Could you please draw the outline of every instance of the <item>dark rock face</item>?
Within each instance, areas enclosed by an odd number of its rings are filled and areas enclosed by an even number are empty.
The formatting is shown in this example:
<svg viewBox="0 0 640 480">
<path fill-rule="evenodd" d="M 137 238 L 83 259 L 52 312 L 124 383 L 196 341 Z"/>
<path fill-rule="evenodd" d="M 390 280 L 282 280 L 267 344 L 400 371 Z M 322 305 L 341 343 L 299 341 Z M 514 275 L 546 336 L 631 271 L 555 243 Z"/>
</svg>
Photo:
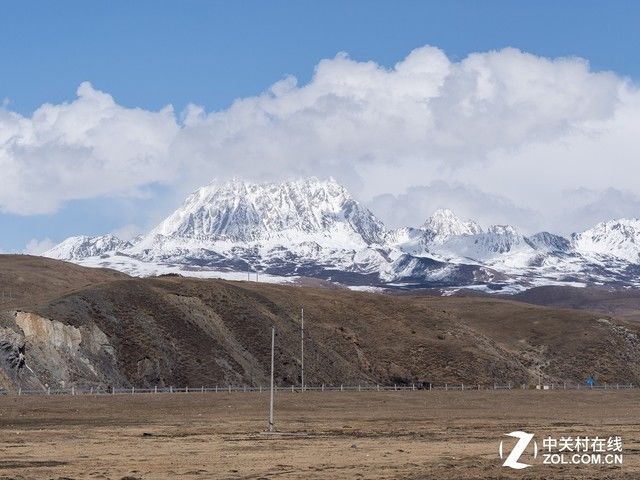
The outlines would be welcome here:
<svg viewBox="0 0 640 480">
<path fill-rule="evenodd" d="M 5 330 L 4 332 L 0 332 L 0 359 L 6 370 L 16 373 L 20 371 L 24 367 L 25 363 L 24 352 L 25 354 L 25 342 L 23 337 L 17 333 Z"/>
</svg>

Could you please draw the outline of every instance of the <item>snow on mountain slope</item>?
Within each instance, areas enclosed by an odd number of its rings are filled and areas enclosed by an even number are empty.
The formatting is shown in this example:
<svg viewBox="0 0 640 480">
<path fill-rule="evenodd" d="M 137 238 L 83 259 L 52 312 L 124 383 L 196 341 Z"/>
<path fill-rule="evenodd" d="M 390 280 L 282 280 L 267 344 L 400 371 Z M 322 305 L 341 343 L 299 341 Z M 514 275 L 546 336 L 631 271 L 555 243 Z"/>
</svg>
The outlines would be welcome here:
<svg viewBox="0 0 640 480">
<path fill-rule="evenodd" d="M 215 182 L 201 188 L 188 197 L 183 205 L 147 234 L 131 242 L 125 242 L 111 235 L 96 237 L 71 237 L 47 252 L 45 256 L 73 261 L 84 265 L 110 267 L 135 275 L 148 275 L 179 272 L 186 275 L 234 278 L 257 272 L 272 282 L 301 277 L 314 277 L 357 287 L 447 287 L 474 286 L 491 290 L 511 291 L 546 284 L 584 285 L 589 284 L 640 285 L 640 220 L 620 220 L 605 222 L 567 239 L 545 231 L 527 237 L 512 226 L 498 224 L 485 229 L 472 220 L 463 221 L 449 210 L 438 210 L 419 228 L 406 227 L 390 231 L 367 209 L 352 198 L 347 190 L 332 180 L 324 181 L 311 179 L 279 183 Z"/>
<path fill-rule="evenodd" d="M 216 182 L 201 188 L 187 198 L 183 205 L 130 249 L 130 253 L 139 258 L 154 262 L 158 261 L 196 265 L 203 267 L 257 271 L 276 271 L 282 274 L 306 274 L 319 275 L 318 270 L 334 269 L 365 274 L 378 272 L 382 264 L 387 263 L 384 242 L 387 233 L 382 223 L 368 210 L 353 199 L 347 191 L 333 180 L 325 181 L 313 179 L 285 182 L 280 184 L 268 183 L 260 184 L 235 181 L 220 184 Z"/>
<path fill-rule="evenodd" d="M 462 235 L 451 237 L 438 246 L 433 248 L 437 251 L 448 251 L 460 256 L 481 260 L 490 259 L 503 254 L 511 254 L 515 251 L 524 249 L 529 251 L 531 248 L 525 241 L 524 237 L 512 226 L 495 225 L 488 228 L 486 232 L 479 233 L 474 235 Z"/>
<path fill-rule="evenodd" d="M 429 250 L 451 261 L 459 262 L 464 261 L 471 261 L 494 267 L 499 266 L 503 268 L 521 268 L 527 266 L 538 253 L 514 227 L 506 225 L 496 225 L 489 227 L 487 231 L 471 235 L 460 235 L 451 237 L 442 243 L 429 246 Z"/>
<path fill-rule="evenodd" d="M 88 257 L 98 257 L 104 254 L 121 250 L 125 250 L 133 245 L 129 242 L 123 241 L 112 235 L 106 235 L 97 237 L 79 236 L 70 237 L 43 254 L 43 256 L 64 260 L 79 260 Z"/>
<path fill-rule="evenodd" d="M 474 221 L 463 221 L 457 217 L 450 209 L 440 209 L 435 211 L 433 215 L 427 219 L 421 228 L 424 232 L 425 242 L 432 244 L 441 244 L 455 236 L 477 235 L 482 233 L 482 229 L 478 223 Z"/>
<path fill-rule="evenodd" d="M 184 204 L 157 227 L 151 234 L 211 241 L 226 241 L 236 243 L 247 243 L 272 240 L 301 242 L 311 240 L 348 248 L 361 248 L 374 243 L 382 243 L 385 235 L 384 226 L 373 214 L 353 199 L 345 189 L 333 180 L 324 182 L 313 179 L 287 182 L 280 184 L 259 184 L 234 181 L 224 184 L 213 183 L 200 189 L 188 197 Z"/>
<path fill-rule="evenodd" d="M 111 251 L 78 250 L 78 254 L 66 255 L 67 244 L 75 244 L 71 238 L 44 255 L 96 264 L 89 257 L 101 256 L 99 263 L 103 267 L 111 263 L 130 273 L 150 271 L 139 262 L 183 268 L 187 271 L 259 271 L 281 276 L 302 275 L 330 278 L 336 277 L 366 283 L 379 282 L 379 272 L 394 259 L 385 242 L 387 233 L 382 223 L 367 209 L 354 200 L 347 191 L 333 180 L 326 181 L 310 180 L 257 184 L 234 180 L 227 183 L 213 183 L 201 188 L 187 198 L 184 204 L 151 231 L 123 250 L 118 243 Z M 84 238 L 85 243 L 93 240 Z"/>
<path fill-rule="evenodd" d="M 393 247 L 398 248 L 404 252 L 412 255 L 423 256 L 428 256 L 435 253 L 435 249 L 429 247 L 436 245 L 442 245 L 450 239 L 456 237 L 480 234 L 482 231 L 481 227 L 475 221 L 463 221 L 450 210 L 446 209 L 438 209 L 425 222 L 420 228 L 405 227 L 394 230 L 387 235 L 387 243 Z"/>
<path fill-rule="evenodd" d="M 594 227 L 581 233 L 573 234 L 571 238 L 571 244 L 576 251 L 585 256 L 612 256 L 636 264 L 640 263 L 640 219 L 620 219 L 599 223 Z"/>
<path fill-rule="evenodd" d="M 458 263 L 471 261 L 489 265 L 498 261 L 507 259 L 512 261 L 517 258 L 516 264 L 520 265 L 527 262 L 530 257 L 536 254 L 535 248 L 528 243 L 525 237 L 518 232 L 516 228 L 506 225 L 494 225 L 484 231 L 478 223 L 470 220 L 464 222 L 450 210 L 442 209 L 437 211 L 418 229 L 397 229 L 391 237 L 392 244 L 408 254 L 419 256 L 431 256 L 444 260 Z"/>
<path fill-rule="evenodd" d="M 568 252 L 571 248 L 571 242 L 564 237 L 547 232 L 540 232 L 526 238 L 526 240 L 531 246 L 533 248 L 541 252 L 551 253 Z"/>
</svg>

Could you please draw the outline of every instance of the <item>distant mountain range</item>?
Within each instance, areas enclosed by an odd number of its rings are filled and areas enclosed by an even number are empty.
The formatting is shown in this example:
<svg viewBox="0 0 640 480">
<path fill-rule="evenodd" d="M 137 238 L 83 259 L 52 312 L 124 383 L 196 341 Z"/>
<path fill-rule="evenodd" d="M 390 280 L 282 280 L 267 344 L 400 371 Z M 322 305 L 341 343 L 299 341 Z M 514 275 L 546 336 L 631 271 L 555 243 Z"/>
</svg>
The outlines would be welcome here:
<svg viewBox="0 0 640 480">
<path fill-rule="evenodd" d="M 193 276 L 245 279 L 257 273 L 265 281 L 286 282 L 308 277 L 339 283 L 355 289 L 384 288 L 472 288 L 487 291 L 515 292 L 539 285 L 603 285 L 619 287 L 639 286 L 640 282 L 640 219 L 611 220 L 566 238 L 547 232 L 526 236 L 510 225 L 494 225 L 483 229 L 476 221 L 463 221 L 449 210 L 438 210 L 419 227 L 389 229 L 336 182 L 311 179 L 280 183 L 214 182 L 191 194 L 183 205 L 150 232 L 131 241 L 121 240 L 112 235 L 94 237 L 80 236 L 68 238 L 43 255 L 89 266 L 107 267 L 140 276 L 176 273 Z"/>
</svg>

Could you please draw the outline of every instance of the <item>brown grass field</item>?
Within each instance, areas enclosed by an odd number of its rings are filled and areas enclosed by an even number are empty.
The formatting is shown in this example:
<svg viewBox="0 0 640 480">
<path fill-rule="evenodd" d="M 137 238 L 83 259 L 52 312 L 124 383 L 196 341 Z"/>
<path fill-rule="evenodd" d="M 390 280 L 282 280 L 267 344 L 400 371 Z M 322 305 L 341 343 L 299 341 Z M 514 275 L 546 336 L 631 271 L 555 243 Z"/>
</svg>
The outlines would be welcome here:
<svg viewBox="0 0 640 480">
<path fill-rule="evenodd" d="M 276 424 L 278 430 L 296 435 L 264 435 L 269 401 L 267 393 L 184 394 L 26 397 L 10 396 L 0 398 L 0 479 L 27 479 L 281 479 L 433 479 L 506 478 L 531 479 L 564 478 L 640 478 L 640 404 L 637 391 L 598 391 L 336 392 L 277 393 Z M 568 467 L 535 464 L 521 472 L 502 467 L 497 453 L 499 440 L 512 430 L 524 430 L 535 434 L 538 439 L 548 435 L 622 436 L 624 461 L 623 467 L 593 466 Z"/>
</svg>

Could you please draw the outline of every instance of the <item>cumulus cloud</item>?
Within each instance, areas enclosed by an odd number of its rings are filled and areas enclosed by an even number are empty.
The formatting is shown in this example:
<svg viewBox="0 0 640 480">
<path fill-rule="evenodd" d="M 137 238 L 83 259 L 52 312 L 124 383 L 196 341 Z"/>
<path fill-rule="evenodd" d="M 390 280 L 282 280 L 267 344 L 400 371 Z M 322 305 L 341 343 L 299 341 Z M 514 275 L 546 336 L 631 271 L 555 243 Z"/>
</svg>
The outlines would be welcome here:
<svg viewBox="0 0 640 480">
<path fill-rule="evenodd" d="M 353 191 L 356 196 L 381 208 L 404 201 L 407 222 L 423 219 L 445 200 L 488 223 L 501 222 L 557 225 L 563 215 L 563 192 L 583 188 L 601 192 L 613 187 L 639 195 L 637 154 L 640 146 L 640 94 L 635 84 L 610 72 L 593 72 L 585 60 L 578 58 L 549 59 L 510 49 L 472 54 L 460 61 L 452 61 L 439 49 L 426 46 L 415 50 L 392 68 L 351 59 L 345 53 L 319 62 L 311 82 L 302 86 L 289 76 L 266 89 L 262 95 L 237 100 L 227 109 L 211 112 L 193 104 L 177 115 L 170 106 L 155 112 L 122 107 L 109 95 L 82 83 L 73 102 L 57 105 L 43 105 L 30 118 L 0 107 L 0 166 L 6 185 L 0 192 L 0 208 L 6 212 L 28 214 L 53 212 L 68 200 L 112 195 L 138 196 L 149 184 L 164 184 L 180 194 L 211 179 L 238 176 L 262 181 L 309 175 L 335 177 Z M 410 212 L 410 202 L 415 202 L 422 211 Z"/>
<path fill-rule="evenodd" d="M 151 112 L 119 106 L 110 95 L 96 90 L 88 83 L 84 83 L 77 89 L 77 98 L 74 102 L 57 105 L 44 104 L 29 117 L 24 117 L 5 108 L 0 109 L 0 170 L 3 176 L 3 187 L 0 191 L 0 207 L 6 212 L 22 214 L 53 213 L 67 200 L 92 198 L 104 195 L 137 195 L 140 188 L 151 183 L 172 180 L 180 163 L 166 156 L 166 152 L 179 129 L 172 109 L 168 107 L 158 112 Z"/>
</svg>

